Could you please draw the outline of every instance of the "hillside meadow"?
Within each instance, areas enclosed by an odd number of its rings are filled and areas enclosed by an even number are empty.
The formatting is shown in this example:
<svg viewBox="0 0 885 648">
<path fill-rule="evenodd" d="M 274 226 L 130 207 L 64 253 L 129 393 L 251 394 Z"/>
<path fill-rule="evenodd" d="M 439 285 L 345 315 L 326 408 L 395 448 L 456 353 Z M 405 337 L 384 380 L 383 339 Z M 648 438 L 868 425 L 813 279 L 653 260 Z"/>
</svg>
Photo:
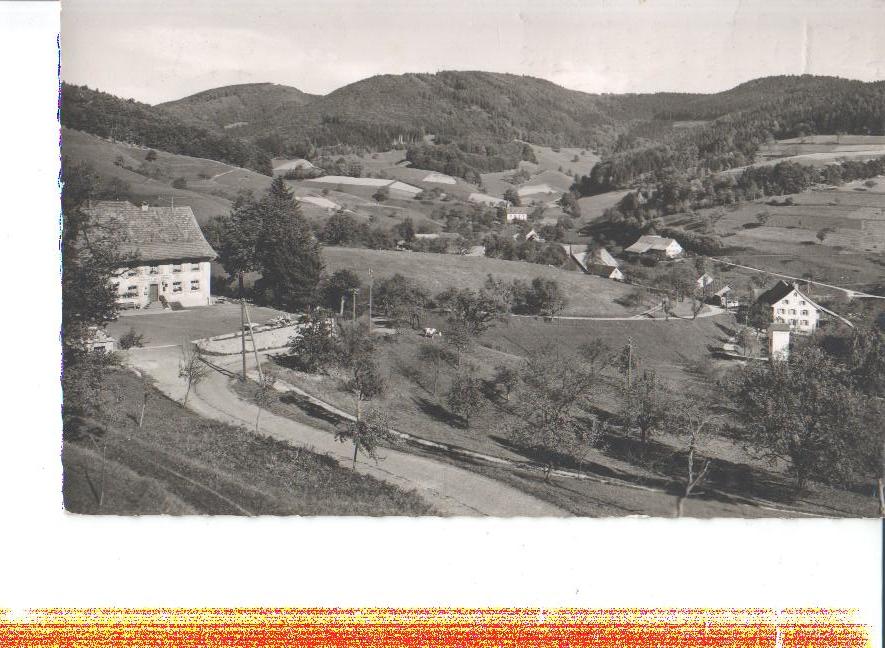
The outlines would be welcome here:
<svg viewBox="0 0 885 648">
<path fill-rule="evenodd" d="M 480 257 L 401 251 L 373 250 L 357 248 L 323 247 L 323 256 L 328 273 L 344 269 L 357 273 L 363 282 L 368 282 L 371 270 L 376 280 L 398 273 L 417 281 L 434 294 L 450 287 L 480 288 L 489 274 L 508 282 L 517 279 L 530 282 L 536 277 L 557 280 L 569 302 L 563 314 L 570 315 L 608 317 L 631 316 L 637 313 L 614 302 L 633 291 L 630 287 L 607 279 L 537 264 Z"/>
</svg>

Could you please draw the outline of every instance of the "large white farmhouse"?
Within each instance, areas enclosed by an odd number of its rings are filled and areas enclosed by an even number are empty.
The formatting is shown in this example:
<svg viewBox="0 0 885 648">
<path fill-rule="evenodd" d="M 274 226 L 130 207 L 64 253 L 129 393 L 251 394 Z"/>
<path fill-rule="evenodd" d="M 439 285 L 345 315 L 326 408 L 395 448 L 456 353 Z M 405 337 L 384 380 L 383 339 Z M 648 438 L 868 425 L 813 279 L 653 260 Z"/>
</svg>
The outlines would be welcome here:
<svg viewBox="0 0 885 648">
<path fill-rule="evenodd" d="M 655 235 L 642 235 L 638 240 L 628 247 L 624 249 L 625 253 L 671 258 L 676 257 L 683 253 L 683 248 L 675 239 L 662 237 Z"/>
<path fill-rule="evenodd" d="M 190 207 L 186 206 L 166 207 L 136 206 L 127 201 L 100 201 L 83 209 L 105 233 L 120 240 L 119 251 L 127 265 L 119 269 L 112 282 L 116 285 L 119 306 L 142 308 L 159 301 L 176 302 L 185 307 L 208 305 L 210 301 L 210 263 L 217 255 L 205 239 Z"/>
<path fill-rule="evenodd" d="M 766 305 L 771 308 L 773 322 L 787 324 L 793 332 L 808 334 L 812 333 L 816 330 L 820 317 L 821 307 L 799 291 L 796 285 L 781 280 L 773 287 L 758 296 L 757 301 Z"/>
</svg>

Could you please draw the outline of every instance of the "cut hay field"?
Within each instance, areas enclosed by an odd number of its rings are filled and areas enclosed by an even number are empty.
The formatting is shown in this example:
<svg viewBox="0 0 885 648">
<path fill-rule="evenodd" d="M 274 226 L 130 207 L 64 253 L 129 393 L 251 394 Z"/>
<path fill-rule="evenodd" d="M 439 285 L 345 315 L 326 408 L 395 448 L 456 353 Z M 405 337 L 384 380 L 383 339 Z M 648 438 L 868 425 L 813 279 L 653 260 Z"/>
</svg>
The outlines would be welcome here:
<svg viewBox="0 0 885 648">
<path fill-rule="evenodd" d="M 557 280 L 570 300 L 564 314 L 571 315 L 613 317 L 637 314 L 613 301 L 632 292 L 630 287 L 606 279 L 525 262 L 455 255 L 333 247 L 323 247 L 323 256 L 329 273 L 343 269 L 353 270 L 366 282 L 372 270 L 375 280 L 398 273 L 416 280 L 434 294 L 450 287 L 480 288 L 489 274 L 507 281 L 518 279 L 529 282 L 537 276 Z"/>
<path fill-rule="evenodd" d="M 852 182 L 831 191 L 807 191 L 792 195 L 793 206 L 773 206 L 762 200 L 742 204 L 726 210 L 715 226 L 715 232 L 729 248 L 727 255 L 731 261 L 797 277 L 812 277 L 816 280 L 855 289 L 871 288 L 883 282 L 885 263 L 885 178 L 877 178 L 873 187 L 866 187 L 863 181 Z M 683 214 L 670 216 L 666 220 L 672 224 L 690 225 L 716 213 L 716 208 L 697 211 L 697 218 L 692 219 Z M 826 228 L 831 228 L 820 242 L 816 234 Z M 759 225 L 759 217 L 766 221 L 764 225 Z"/>
<path fill-rule="evenodd" d="M 525 163 L 536 168 L 529 168 L 530 171 L 558 171 L 560 167 L 568 176 L 579 175 L 588 175 L 600 158 L 595 153 L 588 149 L 569 147 L 563 147 L 558 150 L 552 148 L 534 144 L 530 144 L 537 160 L 537 165 L 530 163 Z"/>
<path fill-rule="evenodd" d="M 586 225 L 598 219 L 603 215 L 604 211 L 616 205 L 630 190 L 618 190 L 581 198 L 578 201 L 582 215 L 580 221 L 576 226 Z"/>
<path fill-rule="evenodd" d="M 789 161 L 809 166 L 820 167 L 843 160 L 866 160 L 885 155 L 885 136 L 842 136 L 828 135 L 820 135 L 777 141 L 760 147 L 754 164 L 727 170 L 721 173 L 737 177 L 749 166 L 772 166 L 780 162 Z"/>
</svg>

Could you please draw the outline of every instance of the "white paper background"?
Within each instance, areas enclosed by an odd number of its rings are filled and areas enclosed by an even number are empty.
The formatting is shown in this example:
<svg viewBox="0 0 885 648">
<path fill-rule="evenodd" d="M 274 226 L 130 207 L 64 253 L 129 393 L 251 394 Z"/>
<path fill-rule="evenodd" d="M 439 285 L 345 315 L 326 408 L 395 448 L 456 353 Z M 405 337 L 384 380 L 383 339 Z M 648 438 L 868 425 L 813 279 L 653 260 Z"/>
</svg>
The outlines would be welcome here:
<svg viewBox="0 0 885 648">
<path fill-rule="evenodd" d="M 455 605 L 459 606 L 718 607 L 859 607 L 862 619 L 880 628 L 881 531 L 879 521 L 459 520 L 78 518 L 62 511 L 60 491 L 58 197 L 57 54 L 58 6 L 55 2 L 0 3 L 0 48 L 3 96 L 0 100 L 0 180 L 3 202 L 0 211 L 0 267 L 2 271 L 2 369 L 0 391 L 0 608 L 51 606 L 410 606 Z"/>
</svg>

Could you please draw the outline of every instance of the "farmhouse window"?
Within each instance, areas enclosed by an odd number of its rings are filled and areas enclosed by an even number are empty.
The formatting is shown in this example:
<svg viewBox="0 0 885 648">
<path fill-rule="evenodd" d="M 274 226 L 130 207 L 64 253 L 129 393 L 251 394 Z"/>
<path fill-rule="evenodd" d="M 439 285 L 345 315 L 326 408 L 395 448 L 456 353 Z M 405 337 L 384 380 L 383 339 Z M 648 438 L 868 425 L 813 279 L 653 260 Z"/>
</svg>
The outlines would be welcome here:
<svg viewBox="0 0 885 648">
<path fill-rule="evenodd" d="M 192 280 L 190 283 L 191 290 L 194 291 L 198 291 L 200 288 L 200 284 L 199 280 Z"/>
<path fill-rule="evenodd" d="M 801 325 L 806 326 L 808 326 L 809 323 L 808 320 L 802 320 L 801 323 Z"/>
<path fill-rule="evenodd" d="M 789 305 L 790 302 L 789 299 L 784 299 L 782 304 Z"/>
<path fill-rule="evenodd" d="M 790 319 L 789 322 L 792 325 L 796 325 L 797 321 L 796 319 Z"/>
<path fill-rule="evenodd" d="M 182 290 L 182 282 L 179 281 L 173 282 L 173 288 L 172 292 L 174 293 L 183 291 Z"/>
<path fill-rule="evenodd" d="M 195 263 L 191 264 L 191 270 L 194 271 L 199 271 L 200 269 L 200 264 L 198 263 Z"/>
<path fill-rule="evenodd" d="M 138 273 L 138 269 L 130 269 L 127 273 L 126 277 L 132 277 L 137 275 Z"/>
<path fill-rule="evenodd" d="M 808 310 L 802 310 L 801 313 L 801 315 L 806 316 L 809 314 Z"/>
<path fill-rule="evenodd" d="M 800 300 L 800 306 L 805 306 L 806 304 L 807 303 L 803 300 Z"/>
<path fill-rule="evenodd" d="M 777 310 L 778 314 L 783 314 L 785 313 L 785 309 L 781 308 L 778 308 Z"/>
<path fill-rule="evenodd" d="M 160 271 L 158 266 L 151 266 L 149 270 L 149 274 L 151 275 L 155 275 L 159 274 Z"/>
<path fill-rule="evenodd" d="M 795 315 L 796 314 L 796 310 L 794 309 L 790 309 L 790 313 L 791 315 Z"/>
<path fill-rule="evenodd" d="M 177 273 L 182 272 L 182 266 L 181 264 L 177 264 L 172 266 L 172 272 Z"/>
</svg>

